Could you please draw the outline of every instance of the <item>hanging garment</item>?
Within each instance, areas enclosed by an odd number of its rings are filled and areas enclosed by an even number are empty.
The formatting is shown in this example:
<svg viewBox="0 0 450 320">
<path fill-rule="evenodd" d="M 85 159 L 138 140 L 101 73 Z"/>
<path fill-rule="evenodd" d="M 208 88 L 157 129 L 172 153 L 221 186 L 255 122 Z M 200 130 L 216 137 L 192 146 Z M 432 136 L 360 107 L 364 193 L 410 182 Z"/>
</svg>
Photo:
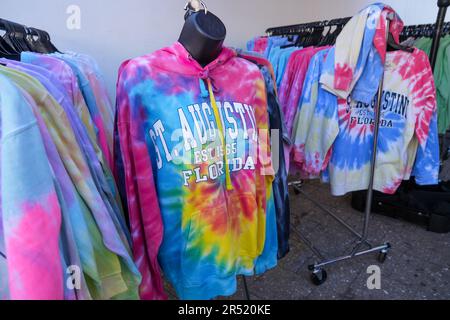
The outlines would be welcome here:
<svg viewBox="0 0 450 320">
<path fill-rule="evenodd" d="M 74 196 L 72 184 L 68 177 L 58 153 L 45 124 L 33 99 L 27 92 L 22 91 L 23 96 L 25 97 L 31 107 L 39 128 L 44 144 L 49 163 L 54 173 L 54 179 L 55 189 L 57 193 L 62 215 L 62 224 L 60 234 L 60 249 L 63 266 L 64 284 L 71 283 L 72 279 L 70 278 L 69 267 L 76 266 L 79 268 L 80 276 L 77 282 L 80 286 L 78 289 L 75 285 L 73 289 L 66 285 L 64 287 L 64 300 L 90 300 L 91 298 L 86 281 L 80 256 L 80 250 L 77 246 L 77 240 L 82 243 L 83 240 L 77 239 L 76 236 L 85 238 L 85 234 L 80 233 L 78 229 L 83 230 L 84 225 L 77 225 L 75 229 L 73 223 L 81 216 L 81 212 Z"/>
<path fill-rule="evenodd" d="M 294 124 L 292 139 L 294 144 L 293 151 L 293 161 L 302 178 L 309 179 L 319 178 L 321 173 L 327 169 L 331 155 L 331 149 L 335 138 L 339 132 L 339 125 L 337 121 L 337 97 L 324 89 L 320 84 L 320 77 L 322 73 L 326 59 L 331 49 L 325 49 L 315 54 L 309 65 L 297 114 Z"/>
<path fill-rule="evenodd" d="M 3 277 L 0 277 L 0 300 L 4 301 L 11 300 L 10 294 L 9 291 L 9 281 L 8 268 L 6 256 L 6 249 L 4 240 L 4 236 L 1 213 L 0 214 L 0 273 Z"/>
<path fill-rule="evenodd" d="M 276 86 L 274 82 L 274 77 L 271 64 L 254 53 L 244 52 L 238 50 L 238 55 L 258 65 L 265 80 L 267 96 L 269 119 L 269 126 L 271 131 L 272 141 L 272 160 L 274 169 L 276 174 L 273 184 L 273 191 L 275 206 L 277 231 L 276 229 L 278 248 L 278 258 L 281 259 L 286 256 L 289 251 L 290 221 L 290 206 L 287 173 L 285 166 L 284 151 L 283 146 L 291 144 L 285 125 L 283 115 L 280 108 L 276 91 Z M 269 243 L 274 243 L 275 241 L 270 234 L 276 234 L 269 229 L 276 223 L 271 224 L 269 214 L 269 209 L 267 219 L 268 220 L 266 233 L 270 236 L 266 236 L 266 251 L 274 246 Z"/>
<path fill-rule="evenodd" d="M 353 99 L 366 103 L 370 103 L 377 92 L 381 77 L 387 49 L 386 38 L 386 20 L 388 14 L 394 14 L 394 18 L 390 25 L 390 32 L 398 43 L 400 34 L 403 29 L 403 22 L 393 9 L 383 4 L 378 3 L 367 7 L 361 11 L 358 15 L 354 16 L 339 35 L 335 46 L 328 55 L 324 71 L 321 77 L 321 83 L 327 90 L 341 98 L 346 99 L 351 95 Z"/>
<path fill-rule="evenodd" d="M 105 164 L 103 153 L 98 145 L 97 135 L 95 127 L 87 106 L 78 83 L 78 79 L 70 67 L 63 61 L 51 56 L 29 52 L 23 52 L 21 55 L 21 61 L 25 63 L 39 66 L 45 69 L 51 73 L 58 79 L 57 81 L 63 86 L 68 95 L 68 99 L 70 100 L 83 124 L 95 149 L 97 156 L 102 163 Z"/>
<path fill-rule="evenodd" d="M 152 184 L 153 177 L 152 162 L 148 153 L 147 146 L 143 143 L 133 145 L 131 140 L 130 111 L 127 107 L 120 107 L 120 103 L 125 103 L 119 98 L 120 78 L 130 61 L 125 61 L 119 69 L 119 78 L 117 86 L 116 117 L 115 150 L 117 163 L 115 167 L 115 173 L 120 185 L 125 186 L 125 194 L 121 197 L 126 200 L 132 239 L 134 258 L 142 276 L 142 281 L 140 287 L 140 298 L 144 300 L 167 300 L 165 293 L 158 260 L 158 254 L 163 234 L 161 217 L 157 195 Z M 137 176 L 148 177 L 148 180 L 140 179 L 139 187 L 136 180 Z M 139 158 L 134 166 L 131 160 Z M 145 216 L 141 213 L 145 211 Z"/>
<path fill-rule="evenodd" d="M 276 65 L 276 81 L 277 87 L 281 87 L 281 86 L 288 63 L 291 56 L 294 52 L 301 49 L 302 48 L 292 47 L 294 48 L 281 49 L 280 51 L 279 58 Z"/>
<path fill-rule="evenodd" d="M 273 47 L 270 52 L 268 59 L 272 65 L 274 69 L 275 73 L 277 88 L 279 88 L 281 84 L 286 68 L 290 55 L 301 48 L 294 47 L 283 49 L 280 47 Z"/>
<path fill-rule="evenodd" d="M 43 68 L 18 62 L 13 62 L 0 59 L 5 65 L 24 72 L 38 80 L 49 92 L 56 101 L 61 105 L 68 117 L 70 124 L 74 131 L 77 142 L 84 154 L 97 187 L 105 202 L 110 206 L 112 211 L 114 211 L 117 218 L 117 221 L 126 236 L 128 234 L 126 225 L 121 206 L 117 201 L 116 196 L 118 192 L 111 173 L 107 166 L 102 166 L 97 157 L 94 148 L 91 143 L 84 127 L 74 110 L 74 108 L 67 97 L 67 93 L 58 80 L 54 78 L 52 74 Z M 128 242 L 131 244 L 131 238 L 127 237 Z M 106 176 L 109 176 L 109 184 Z M 112 191 L 110 187 L 112 184 Z"/>
<path fill-rule="evenodd" d="M 278 36 L 272 36 L 267 38 L 268 40 L 266 41 L 268 41 L 266 50 L 264 52 L 264 57 L 267 58 L 269 57 L 273 49 L 278 48 L 282 46 L 287 45 L 292 42 L 286 37 Z"/>
<path fill-rule="evenodd" d="M 96 96 L 87 77 L 80 66 L 70 58 L 64 55 L 55 55 L 53 56 L 63 61 L 70 66 L 72 70 L 75 74 L 78 80 L 79 87 L 83 95 L 85 101 L 88 107 L 90 114 L 95 126 L 97 136 L 97 140 L 102 150 L 108 164 L 110 168 L 113 166 L 112 161 L 112 154 L 108 144 L 109 139 L 107 131 L 96 101 Z"/>
<path fill-rule="evenodd" d="M 111 103 L 103 81 L 99 74 L 98 67 L 95 62 L 90 57 L 76 53 L 70 52 L 63 55 L 78 64 L 89 81 L 96 100 L 96 103 L 106 131 L 108 145 L 110 152 L 113 148 L 113 135 L 114 115 L 115 111 Z"/>
<path fill-rule="evenodd" d="M 98 88 L 99 90 L 95 92 L 103 99 L 105 105 L 109 110 L 110 117 L 114 117 L 115 113 L 115 106 L 111 102 L 108 92 L 106 82 L 98 64 L 95 59 L 88 55 L 75 52 L 71 51 L 66 51 L 66 53 L 83 62 L 94 74 L 98 83 Z"/>
<path fill-rule="evenodd" d="M 161 216 L 164 222 L 164 234 L 159 252 L 161 267 L 181 299 L 206 299 L 233 294 L 236 290 L 236 275 L 254 275 L 255 260 L 264 252 L 267 202 L 272 196 L 273 169 L 271 165 L 268 127 L 267 100 L 263 76 L 255 65 L 237 57 L 234 51 L 224 48 L 216 60 L 204 68 L 197 63 L 179 42 L 150 55 L 131 60 L 122 67 L 118 85 L 118 125 L 126 177 L 128 206 L 135 244 L 142 246 L 143 241 L 152 246 L 148 253 L 152 263 L 156 265 L 157 235 L 163 228 L 158 225 Z M 148 231 L 143 234 L 140 230 L 151 230 L 151 238 L 146 239 Z"/>
<path fill-rule="evenodd" d="M 122 150 L 120 144 L 120 138 L 118 124 L 118 113 L 116 113 L 114 123 L 114 144 L 113 148 L 114 166 L 112 169 L 114 177 L 117 182 L 118 190 L 120 199 L 122 204 L 124 204 L 123 208 L 126 221 L 129 229 L 131 229 L 130 219 L 130 215 L 128 209 L 128 203 L 126 187 L 125 170 L 122 155 Z M 136 258 L 136 248 L 132 246 L 134 254 Z"/>
<path fill-rule="evenodd" d="M 439 176 L 441 163 L 440 162 L 440 152 L 438 128 L 438 115 L 437 110 L 433 113 L 431 121 L 425 149 L 418 147 L 417 156 L 413 169 L 412 175 L 415 179 L 416 184 L 421 186 L 436 185 L 439 183 Z"/>
<path fill-rule="evenodd" d="M 291 56 L 290 60 L 288 64 L 288 69 L 283 79 L 280 89 L 280 103 L 284 117 L 287 131 L 290 137 L 292 137 L 292 131 L 302 92 L 305 78 L 311 58 L 318 52 L 326 48 L 327 47 L 320 47 L 316 48 L 310 47 L 294 52 Z M 291 168 L 290 162 L 291 158 L 292 146 L 285 146 L 285 158 L 287 171 L 290 172 Z"/>
<path fill-rule="evenodd" d="M 257 37 L 254 38 L 248 41 L 246 45 L 247 51 L 254 51 L 255 41 Z"/>
<path fill-rule="evenodd" d="M 284 123 L 284 119 L 275 90 L 276 86 L 267 68 L 263 66 L 262 71 L 266 82 L 268 107 L 270 128 L 272 132 L 277 132 L 278 140 L 271 139 L 278 146 L 278 153 L 274 148 L 274 144 L 272 144 L 272 150 L 275 161 L 273 160 L 275 172 L 276 172 L 275 179 L 273 183 L 273 192 L 275 204 L 277 232 L 278 254 L 279 260 L 288 254 L 290 249 L 289 245 L 290 229 L 290 204 L 287 171 L 285 166 L 284 151 L 283 146 L 290 143 Z M 273 222 L 267 221 L 268 226 L 271 226 Z M 270 248 L 267 242 L 265 248 Z"/>
<path fill-rule="evenodd" d="M 436 109 L 435 90 L 431 68 L 425 53 L 416 49 L 413 54 L 401 51 L 387 53 L 383 94 L 381 108 L 381 119 L 374 189 L 388 194 L 394 193 L 404 179 L 409 181 L 419 147 L 425 152 L 431 146 L 427 145 L 430 127 Z M 337 116 L 333 121 L 339 124 L 339 132 L 335 137 L 329 136 L 331 142 L 326 145 L 333 144 L 332 154 L 329 166 L 329 176 L 333 195 L 340 196 L 349 192 L 367 189 L 369 182 L 374 119 L 373 109 L 376 103 L 376 99 L 370 104 L 366 104 L 348 99 L 338 99 Z M 424 176 L 439 169 L 429 163 L 423 167 L 417 167 L 416 170 L 422 172 Z M 318 144 L 317 153 L 323 155 L 329 153 Z M 432 173 L 431 177 L 437 177 L 437 173 Z"/>
<path fill-rule="evenodd" d="M 269 43 L 269 41 L 267 37 L 259 37 L 255 39 L 255 44 L 254 42 L 253 50 L 250 50 L 262 54 L 264 54 L 266 51 L 268 47 Z"/>
<path fill-rule="evenodd" d="M 59 234 L 61 226 L 61 210 L 53 181 L 54 176 L 49 164 L 37 123 L 30 106 L 17 87 L 5 77 L 0 74 L 1 126 L 2 135 L 1 154 L 2 218 L 8 270 L 9 297 L 13 300 L 62 300 L 64 296 L 63 272 L 59 247 Z"/>
<path fill-rule="evenodd" d="M 75 136 L 85 155 L 96 185 L 101 194 L 104 201 L 110 205 L 118 217 L 121 217 L 121 210 L 112 196 L 93 149 L 79 118 L 76 115 L 72 106 L 64 93 L 64 89 L 58 85 L 59 82 L 53 79 L 52 75 L 44 69 L 36 66 L 15 62 L 0 60 L 8 66 L 25 72 L 41 82 L 56 101 L 60 103 L 68 117 L 71 126 L 74 130 Z M 109 299 L 128 290 L 126 286 L 120 278 L 110 278 L 115 273 L 121 273 L 121 269 L 119 261 L 112 253 L 105 253 L 105 249 L 101 245 L 97 245 L 103 253 L 101 258 L 109 263 L 102 263 L 100 267 L 100 281 L 97 275 L 98 271 L 94 271 L 94 279 L 101 284 L 94 285 L 99 288 L 93 296 L 97 299 Z M 125 222 L 119 223 L 122 230 L 127 234 L 126 229 Z M 85 300 L 86 293 L 80 296 L 80 299 Z M 80 263 L 71 263 L 67 266 L 74 265 L 80 266 Z M 74 199 L 73 197 L 66 195 L 66 199 Z M 86 233 L 81 233 L 80 237 L 86 237 Z M 48 143 L 52 143 L 45 139 L 46 149 Z M 75 241 L 67 241 L 68 246 Z M 71 216 L 75 217 L 76 212 L 72 212 Z M 83 230 L 82 226 L 77 226 L 77 228 Z M 60 199 L 60 204 L 66 200 Z M 78 219 L 83 219 L 79 214 Z M 41 126 L 41 130 L 47 130 Z M 52 163 L 54 154 L 50 160 Z M 35 116 L 39 118 L 40 114 Z M 44 132 L 42 136 L 46 136 Z M 62 173 L 60 172 L 58 179 Z"/>
<path fill-rule="evenodd" d="M 280 90 L 280 102 L 283 109 L 283 113 L 285 117 L 286 125 L 289 135 L 292 135 L 292 128 L 303 88 L 304 81 L 311 58 L 318 52 L 326 48 L 327 47 L 318 47 L 316 48 L 310 47 L 293 53 L 291 57 L 293 60 L 288 72 L 289 73 L 283 80 Z"/>
<path fill-rule="evenodd" d="M 86 155 L 92 172 L 96 172 L 100 177 L 100 181 L 106 180 L 109 187 L 102 187 L 113 202 L 119 205 L 119 219 L 123 225 L 124 215 L 122 212 L 122 207 L 117 185 L 102 150 L 99 145 L 95 131 L 92 118 L 78 85 L 78 81 L 69 65 L 58 59 L 50 56 L 27 52 L 21 55 L 22 61 L 44 68 L 52 74 L 52 83 L 59 83 L 65 88 L 60 91 L 66 92 L 67 97 L 81 120 L 82 124 L 79 124 L 87 133 L 90 143 L 87 141 L 84 133 L 78 138 L 81 146 Z M 103 96 L 107 95 L 106 90 L 101 90 L 101 85 L 96 95 L 104 91 Z M 102 78 L 97 69 L 96 76 L 101 83 Z M 93 157 L 92 148 L 96 156 L 98 161 Z M 100 168 L 97 162 L 100 161 Z M 95 66 L 95 62 L 90 62 Z M 109 99 L 105 98 L 103 100 L 107 101 Z"/>
<path fill-rule="evenodd" d="M 101 238 L 110 250 L 121 257 L 117 265 L 116 272 L 108 274 L 109 279 L 115 279 L 116 283 L 122 283 L 121 289 L 125 288 L 125 290 L 130 296 L 137 297 L 137 286 L 140 281 L 140 275 L 132 259 L 128 244 L 126 232 L 121 228 L 119 228 L 115 214 L 107 202 L 104 202 L 96 187 L 85 159 L 77 142 L 69 120 L 64 110 L 48 92 L 39 81 L 23 73 L 5 67 L 1 67 L 0 72 L 12 80 L 24 90 L 30 94 L 35 101 L 48 127 L 60 155 L 64 162 L 66 168 L 80 194 L 95 218 L 96 223 L 101 231 Z M 118 290 L 115 294 L 125 291 L 124 290 Z M 97 261 L 97 263 L 101 263 L 105 261 Z M 111 268 L 108 264 L 107 268 Z"/>
</svg>

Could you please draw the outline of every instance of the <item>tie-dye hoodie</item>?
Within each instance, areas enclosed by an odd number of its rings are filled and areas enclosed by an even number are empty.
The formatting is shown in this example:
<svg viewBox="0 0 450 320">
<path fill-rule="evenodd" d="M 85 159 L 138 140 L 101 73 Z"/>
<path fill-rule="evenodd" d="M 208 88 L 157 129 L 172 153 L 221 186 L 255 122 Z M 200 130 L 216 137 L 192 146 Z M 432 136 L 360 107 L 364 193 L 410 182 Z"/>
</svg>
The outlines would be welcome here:
<svg viewBox="0 0 450 320">
<path fill-rule="evenodd" d="M 124 275 L 128 278 L 128 290 L 136 292 L 138 282 L 140 284 L 140 275 L 134 262 L 131 256 L 131 250 L 129 246 L 127 232 L 122 228 L 117 220 L 116 215 L 110 207 L 107 202 L 104 202 L 96 186 L 88 165 L 79 145 L 76 140 L 75 135 L 67 116 L 64 110 L 39 81 L 32 77 L 24 73 L 1 66 L 0 67 L 0 73 L 6 76 L 18 86 L 25 91 L 34 99 L 50 133 L 68 173 L 81 196 L 85 205 L 89 208 L 101 233 L 103 242 L 108 249 L 119 256 L 120 260 L 120 266 L 117 271 L 122 270 Z M 117 275 L 109 274 L 110 277 L 121 276 Z"/>
<path fill-rule="evenodd" d="M 381 117 L 374 189 L 389 194 L 395 193 L 402 181 L 410 178 L 413 171 L 421 184 L 436 184 L 439 170 L 439 154 L 436 150 L 437 135 L 435 87 L 431 68 L 425 53 L 417 49 L 412 53 L 401 51 L 387 53 L 384 81 L 384 87 L 381 106 Z M 321 53 L 314 59 L 316 67 L 311 67 L 311 84 L 306 84 L 306 88 L 312 85 L 311 98 L 305 98 L 301 108 L 296 141 L 296 160 L 300 162 L 306 175 L 316 176 L 328 167 L 331 186 L 333 195 L 340 196 L 349 192 L 367 189 L 369 183 L 371 158 L 374 139 L 374 110 L 376 96 L 369 105 L 349 98 L 336 100 L 335 96 L 321 89 L 317 92 L 317 75 L 314 79 L 314 70 L 320 71 Z"/>
<path fill-rule="evenodd" d="M 236 274 L 250 275 L 254 273 L 255 261 L 263 252 L 265 240 L 267 198 L 272 196 L 273 172 L 270 157 L 267 104 L 264 78 L 256 65 L 241 58 L 232 50 L 225 47 L 217 59 L 205 67 L 200 66 L 179 42 L 149 55 L 129 61 L 122 66 L 118 83 L 118 128 L 125 171 L 127 195 L 136 258 L 143 276 L 153 277 L 153 288 L 141 288 L 141 292 L 153 290 L 155 298 L 162 297 L 162 287 L 155 254 L 159 251 L 159 261 L 166 276 L 175 288 L 180 299 L 206 299 L 233 294 L 236 290 Z M 151 274 L 142 270 L 150 266 Z"/>
<path fill-rule="evenodd" d="M 339 131 L 339 125 L 337 121 L 337 97 L 324 89 L 319 82 L 322 70 L 328 53 L 331 49 L 324 49 L 316 54 L 312 59 L 310 63 L 304 84 L 302 95 L 294 125 L 292 137 L 293 143 L 293 162 L 303 178 L 317 178 L 328 165 L 331 154 L 330 150 Z"/>
<path fill-rule="evenodd" d="M 64 88 L 67 93 L 69 99 L 80 118 L 89 136 L 98 158 L 102 161 L 102 165 L 106 163 L 102 151 L 98 145 L 97 135 L 94 123 L 80 88 L 78 84 L 78 80 L 75 74 L 67 63 L 57 58 L 47 55 L 30 52 L 21 52 L 21 62 L 38 66 L 47 70 L 51 73 Z"/>
<path fill-rule="evenodd" d="M 390 25 L 390 32 L 396 41 L 399 42 L 399 36 L 403 28 L 403 23 L 401 19 L 391 7 L 380 3 L 376 3 L 362 10 L 350 20 L 338 37 L 335 45 L 328 55 L 320 81 L 324 88 L 334 94 L 341 98 L 346 99 L 351 95 L 353 99 L 366 103 L 370 103 L 377 92 L 378 88 L 383 72 L 383 67 L 386 55 L 387 46 L 386 41 L 386 20 L 389 14 L 393 14 L 393 19 Z"/>
<path fill-rule="evenodd" d="M 59 238 L 61 226 L 61 210 L 58 200 L 57 192 L 53 183 L 54 179 L 54 173 L 50 167 L 42 137 L 39 131 L 38 124 L 30 106 L 17 87 L 4 76 L 0 74 L 1 130 L 1 215 L 5 248 L 3 253 L 7 259 L 8 274 L 0 274 L 3 283 L 3 277 L 8 276 L 9 296 L 5 297 L 15 300 L 62 300 L 64 296 L 64 285 L 63 270 L 60 257 Z M 0 291 L 0 296 L 4 296 Z"/>
<path fill-rule="evenodd" d="M 424 52 L 417 49 L 412 54 L 404 51 L 391 52 L 387 54 L 384 81 L 384 87 L 381 106 L 381 119 L 375 177 L 375 189 L 388 194 L 394 194 L 402 181 L 410 178 L 419 148 L 424 151 L 427 149 L 428 138 L 433 116 L 436 112 L 436 94 L 432 70 L 429 63 L 428 58 Z M 375 98 L 371 104 L 366 104 L 349 99 L 340 99 L 338 109 L 340 132 L 335 142 L 330 167 L 330 175 L 333 195 L 342 195 L 350 191 L 363 190 L 367 188 L 369 179 L 371 152 L 373 141 L 373 107 L 376 103 Z M 422 163 L 423 167 L 416 169 L 416 173 L 422 173 L 431 177 L 437 177 L 436 168 L 430 163 Z"/>
</svg>

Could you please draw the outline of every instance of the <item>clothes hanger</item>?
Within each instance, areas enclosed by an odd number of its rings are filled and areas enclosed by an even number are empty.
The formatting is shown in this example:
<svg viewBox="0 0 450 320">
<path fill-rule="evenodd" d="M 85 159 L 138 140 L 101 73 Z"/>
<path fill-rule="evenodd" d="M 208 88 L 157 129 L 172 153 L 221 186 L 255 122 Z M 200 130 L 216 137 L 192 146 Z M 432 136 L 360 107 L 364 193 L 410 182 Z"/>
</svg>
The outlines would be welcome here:
<svg viewBox="0 0 450 320">
<path fill-rule="evenodd" d="M 10 24 L 11 24 L 13 31 L 12 36 L 15 40 L 18 45 L 18 49 L 21 51 L 30 51 L 31 49 L 27 43 L 26 40 L 26 26 L 11 22 Z"/>
<path fill-rule="evenodd" d="M 0 20 L 0 25 L 3 31 L 4 29 L 5 33 L 2 38 L 5 43 L 7 43 L 8 47 L 11 48 L 11 52 L 15 53 L 19 51 L 18 50 L 16 47 L 16 45 L 10 36 L 11 30 L 11 28 L 6 20 Z"/>
<path fill-rule="evenodd" d="M 325 27 L 321 26 L 321 27 L 316 28 L 312 34 L 311 35 L 311 44 L 309 45 L 318 46 L 323 38 L 323 34 L 325 30 Z"/>
<path fill-rule="evenodd" d="M 30 39 L 31 38 L 36 46 L 36 52 L 47 54 L 48 53 L 53 53 L 58 51 L 56 50 L 55 50 L 51 44 L 45 31 L 34 28 L 28 28 L 31 35 Z"/>
<path fill-rule="evenodd" d="M 25 26 L 9 21 L 3 20 L 3 23 L 7 32 L 6 33 L 3 38 L 7 41 L 14 50 L 14 54 L 15 53 L 19 54 L 24 51 L 31 51 L 27 44 L 25 40 Z"/>
<path fill-rule="evenodd" d="M 49 53 L 48 47 L 47 49 L 44 44 L 40 39 L 39 35 L 35 29 L 33 28 L 27 28 L 27 31 L 26 40 L 28 44 L 31 48 L 33 52 L 42 53 L 42 54 Z"/>
<path fill-rule="evenodd" d="M 298 40 L 297 47 L 305 47 L 307 45 L 308 37 L 310 33 L 310 31 L 309 29 L 305 29 L 301 35 Z"/>
<path fill-rule="evenodd" d="M 307 28 L 299 44 L 299 46 L 305 47 L 309 46 L 311 32 L 312 32 L 310 28 Z"/>
<path fill-rule="evenodd" d="M 320 46 L 324 46 L 328 45 L 331 34 L 334 29 L 336 27 L 331 25 L 327 27 L 327 31 L 325 35 L 324 34 L 320 43 Z"/>
<path fill-rule="evenodd" d="M 337 38 L 343 29 L 344 27 L 344 25 L 340 24 L 338 24 L 333 32 L 331 33 L 329 39 L 328 37 L 328 41 L 327 45 L 334 45 L 336 42 Z"/>
<path fill-rule="evenodd" d="M 20 61 L 20 54 L 18 54 L 16 49 L 10 45 L 10 43 L 5 40 L 3 36 L 0 36 L 0 57 L 7 58 L 7 59 Z M 4 22 L 6 21 L 1 19 L 0 20 L 0 30 L 5 31 L 5 35 L 7 34 L 7 27 Z"/>
<path fill-rule="evenodd" d="M 4 51 L 2 52 L 8 51 L 7 47 L 9 47 L 9 46 L 3 38 L 4 34 L 6 34 L 6 33 L 1 21 L 0 22 L 0 51 Z"/>
<path fill-rule="evenodd" d="M 400 44 L 395 41 L 393 34 L 389 31 L 391 30 L 387 30 L 388 34 L 387 45 L 387 51 L 402 51 L 412 53 L 414 50 L 414 48 L 405 46 Z M 391 21 L 393 21 L 395 16 L 392 12 L 387 15 L 387 19 Z"/>
<path fill-rule="evenodd" d="M 414 48 L 405 46 L 400 44 L 395 41 L 394 37 L 391 32 L 389 32 L 387 44 L 387 50 L 390 51 L 397 51 L 401 50 L 402 51 L 411 53 L 414 52 Z"/>
<path fill-rule="evenodd" d="M 48 32 L 47 32 L 43 30 L 36 29 L 34 29 L 38 31 L 38 33 L 41 33 L 46 40 L 46 45 L 48 45 L 52 52 L 53 53 L 62 53 L 61 51 L 57 49 L 55 45 L 52 43 L 51 38 Z"/>
</svg>

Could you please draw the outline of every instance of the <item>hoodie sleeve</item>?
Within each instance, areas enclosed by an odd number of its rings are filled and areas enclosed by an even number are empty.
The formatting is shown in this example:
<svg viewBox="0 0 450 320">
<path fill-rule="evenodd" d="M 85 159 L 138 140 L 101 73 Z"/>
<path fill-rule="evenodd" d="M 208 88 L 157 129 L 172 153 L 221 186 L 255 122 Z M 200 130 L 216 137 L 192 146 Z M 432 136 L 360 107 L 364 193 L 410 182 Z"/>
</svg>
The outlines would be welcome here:
<svg viewBox="0 0 450 320">
<path fill-rule="evenodd" d="M 64 296 L 63 268 L 60 257 L 59 242 L 61 223 L 61 212 L 51 170 L 37 123 L 30 106 L 16 88 L 0 77 L 1 125 L 1 195 L 2 205 L 1 216 L 4 234 L 5 252 L 9 274 L 9 284 L 10 298 L 14 300 L 62 300 Z"/>
<path fill-rule="evenodd" d="M 321 82 L 325 89 L 341 98 L 346 99 L 351 95 L 353 99 L 365 103 L 370 103 L 376 94 L 383 72 L 383 66 L 386 55 L 386 18 L 388 13 L 394 13 L 394 17 L 390 27 L 390 31 L 398 42 L 399 36 L 403 28 L 403 23 L 399 16 L 390 7 L 383 4 L 378 3 L 368 7 L 352 18 L 340 34 L 335 45 L 335 50 L 330 53 L 328 57 L 325 69 L 321 78 Z"/>
<path fill-rule="evenodd" d="M 263 241 L 263 243 L 259 243 L 258 247 L 263 248 L 261 254 L 257 259 L 255 263 L 255 270 L 256 274 L 261 274 L 276 266 L 278 249 L 276 217 L 272 185 L 275 174 L 272 163 L 271 144 L 271 137 L 269 125 L 269 121 L 268 104 L 266 86 L 262 73 L 254 67 L 257 75 L 255 82 L 256 86 L 256 92 L 253 106 L 258 130 L 258 146 L 256 182 L 256 195 L 258 206 L 258 214 L 264 222 L 259 225 L 265 230 L 260 230 L 260 234 L 265 234 L 265 237 L 258 237 L 258 241 Z"/>
<path fill-rule="evenodd" d="M 343 98 L 347 98 L 352 90 L 352 85 L 356 76 L 358 66 L 358 62 L 360 59 L 360 53 L 363 46 L 363 41 L 369 14 L 370 8 L 367 8 L 361 12 L 350 20 L 338 37 L 336 42 L 335 49 L 328 57 L 328 64 L 330 68 L 326 69 L 324 74 L 322 75 L 321 82 L 329 91 L 338 94 Z"/>
<path fill-rule="evenodd" d="M 413 104 L 415 109 L 416 117 L 415 133 L 420 145 L 422 149 L 425 149 L 428 137 L 432 117 L 436 110 L 436 92 L 433 74 L 430 64 L 426 55 L 423 51 L 417 50 L 414 56 L 414 61 L 411 65 L 412 70 L 411 71 L 413 79 L 411 82 L 410 89 L 413 99 Z"/>
<path fill-rule="evenodd" d="M 120 144 L 120 151 L 122 156 L 126 193 L 133 245 L 134 257 L 143 278 L 140 290 L 141 299 L 156 300 L 167 299 L 164 291 L 160 268 L 158 261 L 158 254 L 163 236 L 163 226 L 154 179 L 151 161 L 139 117 L 132 117 L 133 111 L 140 109 L 139 99 L 131 95 L 132 89 L 138 78 L 141 66 L 129 61 L 126 66 L 121 66 L 117 87 L 117 108 L 118 116 L 117 127 Z"/>
<path fill-rule="evenodd" d="M 429 185 L 438 184 L 440 163 L 439 154 L 439 141 L 437 125 L 437 115 L 436 92 L 433 74 L 427 55 L 423 51 L 417 50 L 412 66 L 413 70 L 411 70 L 413 79 L 410 89 L 413 99 L 413 103 L 416 115 L 415 133 L 420 145 L 418 149 L 416 162 L 413 169 L 413 174 L 416 178 L 416 182 L 420 185 Z"/>
</svg>

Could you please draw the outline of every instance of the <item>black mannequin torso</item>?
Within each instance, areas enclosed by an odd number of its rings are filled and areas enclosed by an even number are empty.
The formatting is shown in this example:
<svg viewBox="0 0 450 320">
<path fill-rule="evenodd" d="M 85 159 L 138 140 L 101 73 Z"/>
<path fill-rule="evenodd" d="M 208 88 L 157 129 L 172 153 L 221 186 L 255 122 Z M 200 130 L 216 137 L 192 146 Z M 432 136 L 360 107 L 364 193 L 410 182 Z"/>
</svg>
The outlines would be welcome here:
<svg viewBox="0 0 450 320">
<path fill-rule="evenodd" d="M 202 11 L 192 13 L 187 16 L 183 29 L 180 36 L 179 41 L 197 62 L 203 66 L 205 66 L 217 58 L 222 50 L 223 45 L 226 35 L 226 28 L 222 21 L 216 16 L 210 12 L 206 12 L 202 10 Z"/>
</svg>

